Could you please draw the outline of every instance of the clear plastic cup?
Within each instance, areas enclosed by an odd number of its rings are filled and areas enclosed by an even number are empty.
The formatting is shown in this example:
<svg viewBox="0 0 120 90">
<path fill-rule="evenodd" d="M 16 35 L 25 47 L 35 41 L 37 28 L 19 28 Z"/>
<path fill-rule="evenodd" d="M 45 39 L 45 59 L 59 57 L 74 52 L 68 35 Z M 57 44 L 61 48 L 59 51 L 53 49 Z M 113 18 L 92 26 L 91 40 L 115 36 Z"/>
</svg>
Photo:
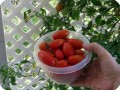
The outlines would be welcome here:
<svg viewBox="0 0 120 90">
<path fill-rule="evenodd" d="M 35 60 L 38 66 L 42 68 L 45 72 L 48 77 L 52 80 L 58 83 L 63 84 L 69 84 L 75 81 L 79 78 L 80 78 L 80 76 L 82 72 L 84 67 L 90 62 L 92 54 L 92 52 L 85 51 L 86 57 L 79 63 L 72 66 L 61 68 L 60 68 L 49 66 L 45 64 L 40 60 L 39 61 L 38 54 L 39 50 L 39 46 L 41 42 L 51 41 L 53 40 L 52 37 L 53 33 L 55 33 L 55 31 L 54 31 L 52 32 L 51 32 L 41 37 L 36 43 L 34 47 L 34 52 L 33 52 Z M 68 31 L 70 32 L 68 36 L 69 38 L 73 38 L 82 40 L 83 42 L 87 44 L 90 43 L 88 39 L 84 36 L 78 33 L 73 31 Z"/>
</svg>

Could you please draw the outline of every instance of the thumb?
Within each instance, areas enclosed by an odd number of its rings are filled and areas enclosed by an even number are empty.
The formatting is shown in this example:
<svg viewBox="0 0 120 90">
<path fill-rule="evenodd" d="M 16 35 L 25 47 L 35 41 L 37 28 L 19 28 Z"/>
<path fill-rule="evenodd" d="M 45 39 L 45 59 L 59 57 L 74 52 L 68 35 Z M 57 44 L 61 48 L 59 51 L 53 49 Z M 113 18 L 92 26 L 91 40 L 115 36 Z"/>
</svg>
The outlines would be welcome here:
<svg viewBox="0 0 120 90">
<path fill-rule="evenodd" d="M 112 57 L 110 53 L 100 45 L 94 42 L 94 43 L 87 44 L 83 44 L 83 48 L 87 50 L 88 51 L 92 51 L 97 54 L 99 59 L 108 59 Z"/>
</svg>

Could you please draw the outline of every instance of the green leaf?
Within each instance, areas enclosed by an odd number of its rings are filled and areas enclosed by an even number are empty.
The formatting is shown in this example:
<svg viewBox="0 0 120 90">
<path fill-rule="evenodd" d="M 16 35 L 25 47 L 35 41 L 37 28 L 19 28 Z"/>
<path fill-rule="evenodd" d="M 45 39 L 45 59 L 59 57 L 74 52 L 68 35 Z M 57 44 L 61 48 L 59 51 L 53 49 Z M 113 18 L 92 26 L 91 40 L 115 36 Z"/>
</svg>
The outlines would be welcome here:
<svg viewBox="0 0 120 90">
<path fill-rule="evenodd" d="M 97 6 L 101 6 L 101 4 L 100 0 L 90 0 L 93 4 L 93 5 Z"/>
<path fill-rule="evenodd" d="M 69 26 L 69 30 L 74 31 L 76 31 L 74 27 L 75 26 L 71 26 L 70 28 Z"/>
<path fill-rule="evenodd" d="M 93 27 L 92 29 L 91 27 L 90 32 L 93 33 L 94 31 Z"/>
<path fill-rule="evenodd" d="M 10 79 L 11 79 L 11 83 L 12 85 L 16 85 L 17 83 L 16 84 L 16 80 L 15 76 L 11 76 Z"/>
<path fill-rule="evenodd" d="M 98 32 L 96 31 L 94 31 L 94 34 L 98 34 Z"/>
<path fill-rule="evenodd" d="M 62 12 L 63 16 L 66 16 L 70 11 L 68 7 L 67 7 L 65 8 L 64 8 Z"/>
<path fill-rule="evenodd" d="M 40 8 L 40 12 L 42 15 L 46 15 L 46 10 L 42 8 Z"/>
<path fill-rule="evenodd" d="M 24 12 L 24 19 L 27 23 L 30 18 L 31 9 L 30 9 Z"/>
<path fill-rule="evenodd" d="M 72 86 L 73 90 L 81 90 L 81 88 L 80 87 Z"/>
<path fill-rule="evenodd" d="M 101 15 L 98 15 L 95 19 L 96 24 L 99 25 L 100 25 L 102 17 Z"/>
<path fill-rule="evenodd" d="M 69 4 L 70 6 L 74 6 L 75 5 L 75 1 L 73 0 L 69 0 Z"/>
<path fill-rule="evenodd" d="M 29 13 L 31 13 L 33 11 L 30 9 L 26 11 Z"/>
<path fill-rule="evenodd" d="M 23 77 L 25 77 L 20 73 L 18 72 L 16 75 L 16 77 L 20 78 Z"/>
<path fill-rule="evenodd" d="M 13 90 L 9 87 L 8 87 L 4 90 Z"/>
<path fill-rule="evenodd" d="M 78 10 L 79 8 L 81 12 L 83 8 L 86 7 L 87 3 L 87 0 L 79 0 L 76 4 L 76 6 L 79 6 Z"/>
<path fill-rule="evenodd" d="M 115 7 L 119 7 L 120 5 L 117 1 L 118 0 L 108 0 L 111 6 Z"/>
<path fill-rule="evenodd" d="M 116 19 L 115 17 L 112 17 L 106 20 L 106 24 L 108 25 L 114 22 Z"/>
<path fill-rule="evenodd" d="M 55 26 L 62 24 L 60 23 L 61 21 L 57 18 L 53 20 L 52 25 L 56 25 Z"/>
<path fill-rule="evenodd" d="M 26 41 L 23 43 L 24 46 L 28 46 L 30 43 Z"/>
<path fill-rule="evenodd" d="M 18 68 L 21 70 L 22 70 L 22 66 L 21 68 L 20 64 Z"/>
<path fill-rule="evenodd" d="M 61 90 L 67 90 L 67 86 L 65 85 L 55 83 L 55 87 L 56 89 L 59 88 Z"/>
<path fill-rule="evenodd" d="M 79 10 L 74 10 L 71 14 L 70 16 L 75 20 L 79 20 L 80 16 L 80 14 Z"/>
<path fill-rule="evenodd" d="M 21 64 L 30 63 L 30 61 L 26 60 L 24 60 L 19 63 Z"/>
<path fill-rule="evenodd" d="M 105 20 L 101 20 L 100 24 L 101 26 L 105 24 Z"/>
<path fill-rule="evenodd" d="M 87 35 L 92 36 L 93 36 L 93 34 L 88 32 L 87 31 Z"/>
<path fill-rule="evenodd" d="M 92 26 L 92 21 L 89 21 L 88 25 L 86 29 L 88 29 L 89 30 Z"/>
<path fill-rule="evenodd" d="M 7 76 L 3 76 L 2 79 L 2 83 L 5 84 L 7 84 L 5 83 L 9 80 Z"/>
<path fill-rule="evenodd" d="M 99 12 L 104 15 L 107 15 L 109 10 L 111 9 L 104 6 L 102 6 L 99 8 Z"/>
<path fill-rule="evenodd" d="M 91 6 L 87 8 L 87 15 L 89 16 L 93 16 L 95 14 L 96 10 L 96 9 Z"/>
</svg>

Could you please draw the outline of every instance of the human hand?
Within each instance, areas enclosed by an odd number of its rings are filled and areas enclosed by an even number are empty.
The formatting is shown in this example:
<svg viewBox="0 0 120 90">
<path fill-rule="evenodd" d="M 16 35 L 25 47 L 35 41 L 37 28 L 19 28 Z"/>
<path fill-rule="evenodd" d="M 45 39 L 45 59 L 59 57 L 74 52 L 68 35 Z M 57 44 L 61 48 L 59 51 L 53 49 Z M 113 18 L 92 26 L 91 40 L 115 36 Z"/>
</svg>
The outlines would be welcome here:
<svg viewBox="0 0 120 90">
<path fill-rule="evenodd" d="M 93 61 L 87 68 L 86 71 L 86 75 L 82 77 L 81 75 L 80 78 L 80 79 L 72 84 L 70 85 L 75 86 L 79 86 L 88 87 L 93 89 L 102 90 L 115 90 L 118 86 L 120 83 L 120 65 L 114 60 L 116 59 L 112 57 L 110 53 L 101 46 L 99 44 L 95 43 L 93 43 L 86 45 L 87 44 L 82 45 L 84 46 L 82 47 L 88 51 L 92 51 L 97 54 L 98 57 L 94 60 Z"/>
</svg>

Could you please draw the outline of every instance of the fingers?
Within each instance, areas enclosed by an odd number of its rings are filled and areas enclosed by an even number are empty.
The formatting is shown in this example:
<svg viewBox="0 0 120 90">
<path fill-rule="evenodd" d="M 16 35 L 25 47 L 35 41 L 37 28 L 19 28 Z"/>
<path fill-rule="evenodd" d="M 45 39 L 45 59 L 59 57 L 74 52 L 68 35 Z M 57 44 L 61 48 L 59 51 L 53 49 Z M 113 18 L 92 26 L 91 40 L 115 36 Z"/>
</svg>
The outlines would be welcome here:
<svg viewBox="0 0 120 90">
<path fill-rule="evenodd" d="M 82 78 L 77 81 L 71 84 L 71 86 L 79 86 L 84 87 L 93 88 L 91 86 L 91 82 L 92 78 L 90 77 L 80 77 Z"/>
<path fill-rule="evenodd" d="M 76 86 L 87 87 L 85 84 L 85 79 L 86 77 L 85 76 L 81 76 L 81 78 L 77 81 L 74 82 L 69 85 L 74 86 Z"/>
<path fill-rule="evenodd" d="M 92 51 L 97 54 L 99 59 L 108 59 L 112 57 L 109 52 L 100 45 L 96 43 L 91 43 L 89 44 L 83 44 L 83 48 L 87 50 L 88 51 Z"/>
</svg>

